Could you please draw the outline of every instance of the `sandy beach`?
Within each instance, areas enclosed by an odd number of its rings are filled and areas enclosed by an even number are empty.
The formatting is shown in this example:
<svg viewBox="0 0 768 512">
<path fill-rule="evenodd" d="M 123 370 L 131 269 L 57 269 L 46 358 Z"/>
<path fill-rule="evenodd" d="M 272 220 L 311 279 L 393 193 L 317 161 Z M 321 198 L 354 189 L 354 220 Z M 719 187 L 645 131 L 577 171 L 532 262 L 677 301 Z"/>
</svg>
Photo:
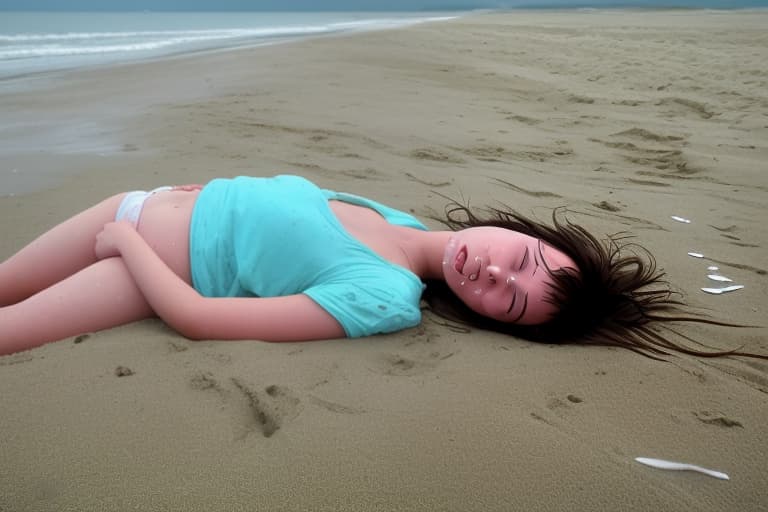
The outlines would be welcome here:
<svg viewBox="0 0 768 512">
<path fill-rule="evenodd" d="M 475 15 L 402 29 L 316 39 L 273 46 L 186 56 L 0 83 L 3 118 L 0 135 L 0 258 L 6 258 L 52 225 L 116 192 L 169 184 L 202 183 L 218 176 L 300 174 L 328 188 L 361 194 L 424 218 L 443 212 L 446 196 L 467 198 L 474 206 L 504 204 L 546 220 L 554 207 L 567 206 L 570 219 L 602 235 L 627 231 L 654 254 L 686 301 L 719 320 L 764 326 L 768 317 L 768 173 L 768 12 L 524 12 Z M 0 359 L 0 511 L 181 510 L 348 510 L 557 511 L 562 510 L 759 511 L 768 504 L 768 363 L 759 360 L 673 356 L 663 363 L 615 348 L 539 345 L 487 332 L 457 328 L 426 312 L 422 326 L 393 335 L 309 343 L 191 342 L 154 319 L 55 343 Z M 768 353 L 768 329 L 679 324 L 678 332 L 712 346 Z M 636 456 L 691 463 L 728 473 L 729 482 L 692 472 L 662 471 L 635 463 Z M 719 296 L 703 293 L 710 265 L 746 288 Z"/>
</svg>

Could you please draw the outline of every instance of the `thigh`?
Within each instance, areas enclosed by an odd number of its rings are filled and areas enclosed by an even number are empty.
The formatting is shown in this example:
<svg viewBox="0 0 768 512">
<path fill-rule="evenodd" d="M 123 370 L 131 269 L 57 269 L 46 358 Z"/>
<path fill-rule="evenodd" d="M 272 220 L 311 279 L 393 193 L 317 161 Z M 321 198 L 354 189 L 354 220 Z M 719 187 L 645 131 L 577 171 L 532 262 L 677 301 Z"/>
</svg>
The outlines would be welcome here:
<svg viewBox="0 0 768 512">
<path fill-rule="evenodd" d="M 87 267 L 67 278 L 18 303 L 0 309 L 0 355 L 27 349 L 78 334 L 102 330 L 153 316 L 153 313 L 123 262 L 122 258 L 116 257 L 102 260 Z"/>
<path fill-rule="evenodd" d="M 106 223 L 113 221 L 118 208 L 125 194 L 119 194 L 109 198 L 57 225 L 28 244 L 0 265 L 0 306 L 17 302 L 59 281 L 96 262 L 94 251 L 95 238 Z"/>
</svg>

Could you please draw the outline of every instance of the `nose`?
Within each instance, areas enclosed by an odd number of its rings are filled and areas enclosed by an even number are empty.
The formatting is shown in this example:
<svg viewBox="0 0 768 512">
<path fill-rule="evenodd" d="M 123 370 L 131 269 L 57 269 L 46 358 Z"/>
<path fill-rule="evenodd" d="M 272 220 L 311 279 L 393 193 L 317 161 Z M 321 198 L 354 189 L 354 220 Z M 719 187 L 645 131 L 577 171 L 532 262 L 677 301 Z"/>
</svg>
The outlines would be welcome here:
<svg viewBox="0 0 768 512">
<path fill-rule="evenodd" d="M 486 267 L 486 269 L 489 275 L 489 279 L 494 282 L 501 283 L 508 285 L 515 281 L 515 278 L 511 271 L 503 271 L 499 266 L 495 265 L 490 265 Z"/>
</svg>

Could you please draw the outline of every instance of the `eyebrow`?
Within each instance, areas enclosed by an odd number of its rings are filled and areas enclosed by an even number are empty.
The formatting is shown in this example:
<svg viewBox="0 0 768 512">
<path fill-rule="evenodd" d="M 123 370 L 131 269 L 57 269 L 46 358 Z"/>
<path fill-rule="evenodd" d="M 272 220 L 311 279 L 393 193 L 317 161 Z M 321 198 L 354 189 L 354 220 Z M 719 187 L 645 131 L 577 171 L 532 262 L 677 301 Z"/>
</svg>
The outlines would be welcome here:
<svg viewBox="0 0 768 512">
<path fill-rule="evenodd" d="M 518 271 L 520 271 L 526 266 L 529 256 L 529 249 L 530 248 L 526 247 L 524 257 L 522 258 L 520 268 L 519 266 Z"/>
</svg>

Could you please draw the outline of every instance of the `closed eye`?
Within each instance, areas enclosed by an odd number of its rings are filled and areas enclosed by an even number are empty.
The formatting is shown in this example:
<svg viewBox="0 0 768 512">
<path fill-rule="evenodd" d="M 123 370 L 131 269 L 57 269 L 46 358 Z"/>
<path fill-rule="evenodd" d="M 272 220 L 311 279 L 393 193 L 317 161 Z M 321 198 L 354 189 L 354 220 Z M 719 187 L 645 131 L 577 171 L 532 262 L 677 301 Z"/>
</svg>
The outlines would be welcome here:
<svg viewBox="0 0 768 512">
<path fill-rule="evenodd" d="M 526 293 L 524 297 L 524 299 L 523 306 L 519 315 L 513 320 L 511 320 L 511 323 L 515 323 L 519 321 L 523 316 L 525 313 L 527 309 L 527 300 L 528 294 Z M 516 300 L 517 294 L 513 297 L 512 303 L 510 307 L 507 312 L 507 314 L 511 312 Z"/>
<path fill-rule="evenodd" d="M 515 304 L 516 299 L 517 297 L 517 293 L 514 293 L 511 303 L 511 304 L 507 311 L 507 314 L 511 313 L 512 310 Z"/>
</svg>

